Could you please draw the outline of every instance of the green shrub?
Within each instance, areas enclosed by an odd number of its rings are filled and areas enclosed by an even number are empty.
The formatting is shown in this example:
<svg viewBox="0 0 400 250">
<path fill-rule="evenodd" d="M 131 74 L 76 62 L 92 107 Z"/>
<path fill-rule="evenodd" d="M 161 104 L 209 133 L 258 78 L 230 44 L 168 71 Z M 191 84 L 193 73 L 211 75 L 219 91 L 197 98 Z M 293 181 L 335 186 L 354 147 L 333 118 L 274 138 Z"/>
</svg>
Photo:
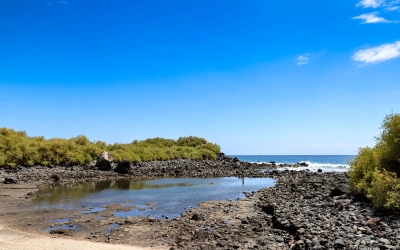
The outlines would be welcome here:
<svg viewBox="0 0 400 250">
<path fill-rule="evenodd" d="M 384 120 L 381 128 L 382 132 L 380 136 L 376 138 L 377 144 L 372 148 L 361 148 L 358 154 L 350 164 L 350 187 L 355 191 L 364 195 L 369 198 L 376 207 L 382 207 L 390 209 L 396 209 L 400 208 L 400 180 L 398 177 L 400 173 L 400 114 L 392 114 L 387 116 Z"/>
<path fill-rule="evenodd" d="M 177 140 L 158 138 L 152 138 L 141 141 L 136 140 L 131 143 L 125 144 L 116 143 L 108 145 L 103 141 L 91 142 L 86 136 L 81 135 L 67 139 L 54 138 L 47 140 L 43 137 L 30 137 L 23 131 L 16 131 L 12 129 L 0 128 L 0 166 L 9 166 L 13 167 L 17 165 L 29 166 L 54 164 L 61 165 L 80 165 L 89 163 L 96 158 L 103 151 L 107 151 L 112 154 L 116 162 L 126 159 L 139 162 L 142 161 L 184 159 L 216 159 L 216 154 L 220 152 L 220 147 L 216 144 L 211 143 L 202 138 L 190 136 L 191 137 L 182 137 Z"/>
</svg>

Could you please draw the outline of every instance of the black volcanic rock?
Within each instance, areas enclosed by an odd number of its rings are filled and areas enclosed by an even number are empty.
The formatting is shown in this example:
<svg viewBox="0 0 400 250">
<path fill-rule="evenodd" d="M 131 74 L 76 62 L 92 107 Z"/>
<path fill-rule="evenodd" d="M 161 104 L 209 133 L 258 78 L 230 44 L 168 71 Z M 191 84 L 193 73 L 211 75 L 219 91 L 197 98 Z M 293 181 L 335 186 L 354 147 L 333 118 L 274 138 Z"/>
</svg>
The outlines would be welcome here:
<svg viewBox="0 0 400 250">
<path fill-rule="evenodd" d="M 120 161 L 114 171 L 118 173 L 125 174 L 127 174 L 129 171 L 131 167 L 130 165 L 131 165 L 130 161 L 128 160 L 124 160 Z"/>
<path fill-rule="evenodd" d="M 329 196 L 332 197 L 337 196 L 341 196 L 341 195 L 349 193 L 349 191 L 347 185 L 339 185 L 337 186 L 331 191 Z"/>
</svg>

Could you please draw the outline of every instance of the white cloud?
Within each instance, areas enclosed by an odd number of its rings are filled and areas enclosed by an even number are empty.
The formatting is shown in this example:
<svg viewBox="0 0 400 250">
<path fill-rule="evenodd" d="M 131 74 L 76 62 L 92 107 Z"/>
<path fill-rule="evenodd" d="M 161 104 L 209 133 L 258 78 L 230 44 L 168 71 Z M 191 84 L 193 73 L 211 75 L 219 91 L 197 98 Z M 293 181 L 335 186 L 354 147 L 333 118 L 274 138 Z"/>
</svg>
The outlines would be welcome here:
<svg viewBox="0 0 400 250">
<path fill-rule="evenodd" d="M 58 3 L 63 4 L 68 4 L 68 1 L 61 1 Z"/>
<path fill-rule="evenodd" d="M 360 2 L 356 4 L 357 7 L 370 8 L 376 8 L 385 3 L 385 0 L 361 0 Z"/>
<path fill-rule="evenodd" d="M 372 12 L 374 13 L 369 13 L 363 14 L 359 16 L 354 17 L 351 19 L 358 19 L 363 20 L 365 21 L 361 23 L 363 24 L 372 23 L 387 23 L 391 22 L 389 21 L 384 18 L 377 16 L 378 13 L 376 12 Z"/>
<path fill-rule="evenodd" d="M 380 46 L 374 47 L 368 49 L 362 50 L 357 51 L 352 57 L 353 60 L 364 64 L 371 64 L 383 62 L 387 60 L 395 58 L 400 56 L 400 41 L 397 41 L 397 42 L 389 44 L 385 44 Z"/>
<path fill-rule="evenodd" d="M 312 54 L 307 53 L 306 54 L 298 56 L 296 60 L 298 66 L 307 64 L 309 62 L 310 58 L 310 55 Z"/>
</svg>

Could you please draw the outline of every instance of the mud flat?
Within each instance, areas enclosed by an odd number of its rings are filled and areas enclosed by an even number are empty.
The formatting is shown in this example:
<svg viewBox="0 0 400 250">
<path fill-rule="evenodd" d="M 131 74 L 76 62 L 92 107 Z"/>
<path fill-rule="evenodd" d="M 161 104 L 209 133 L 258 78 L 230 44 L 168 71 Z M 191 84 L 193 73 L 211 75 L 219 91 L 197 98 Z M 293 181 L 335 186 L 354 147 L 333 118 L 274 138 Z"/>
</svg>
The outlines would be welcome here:
<svg viewBox="0 0 400 250">
<path fill-rule="evenodd" d="M 86 242 L 100 242 L 107 245 L 113 244 L 166 249 L 400 249 L 400 217 L 398 212 L 387 212 L 373 209 L 369 203 L 349 193 L 346 187 L 348 179 L 347 173 L 314 173 L 307 171 L 277 171 L 274 165 L 224 161 L 220 162 L 210 161 L 193 162 L 189 161 L 150 162 L 133 168 L 130 173 L 123 175 L 112 172 L 106 172 L 80 167 L 59 167 L 26 169 L 13 173 L 2 170 L 4 177 L 11 178 L 20 184 L 1 184 L 0 189 L 0 225 L 23 231 L 22 235 L 28 234 L 27 238 L 43 237 L 47 239 L 51 237 Z M 38 184 L 45 185 L 54 185 L 59 182 L 68 185 L 81 181 L 94 181 L 99 179 L 142 178 L 147 176 L 152 177 L 162 176 L 209 177 L 225 176 L 268 177 L 279 180 L 275 186 L 248 193 L 244 199 L 225 201 L 213 201 L 203 202 L 194 208 L 187 208 L 187 212 L 175 219 L 167 218 L 159 219 L 151 217 L 133 217 L 121 218 L 113 214 L 128 208 L 120 204 L 109 204 L 104 210 L 91 213 L 82 213 L 82 210 L 63 210 L 53 209 L 32 210 L 30 204 Z"/>
</svg>

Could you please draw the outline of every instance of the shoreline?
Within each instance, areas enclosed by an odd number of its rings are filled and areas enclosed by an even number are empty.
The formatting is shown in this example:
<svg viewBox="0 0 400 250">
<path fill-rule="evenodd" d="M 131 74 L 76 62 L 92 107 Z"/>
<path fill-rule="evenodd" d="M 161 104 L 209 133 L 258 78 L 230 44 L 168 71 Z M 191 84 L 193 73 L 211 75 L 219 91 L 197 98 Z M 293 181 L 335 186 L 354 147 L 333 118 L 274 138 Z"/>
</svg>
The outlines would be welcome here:
<svg viewBox="0 0 400 250">
<path fill-rule="evenodd" d="M 63 167 L 55 167 L 48 169 L 37 168 L 31 171 L 24 170 L 20 173 L 14 173 L 11 178 L 18 178 L 20 184 L 0 184 L 0 199 L 4 205 L 0 208 L 0 224 L 23 231 L 28 240 L 36 235 L 47 239 L 56 236 L 44 231 L 46 220 L 77 217 L 73 221 L 84 229 L 55 235 L 60 239 L 88 242 L 101 242 L 107 246 L 121 246 L 126 245 L 156 249 L 314 249 L 368 249 L 375 247 L 382 249 L 400 249 L 400 225 L 398 213 L 385 214 L 373 209 L 370 204 L 358 199 L 343 188 L 341 195 L 331 197 L 331 193 L 337 186 L 342 187 L 348 182 L 347 173 L 315 173 L 307 171 L 278 171 L 271 165 L 268 171 L 263 171 L 268 165 L 254 164 L 243 162 L 191 161 L 183 160 L 176 161 L 146 163 L 136 168 L 137 171 L 129 175 L 112 174 L 108 172 L 92 170 L 85 170 L 81 167 L 73 167 L 72 171 Z M 104 211 L 91 215 L 81 215 L 79 211 L 51 210 L 31 211 L 27 210 L 30 199 L 28 194 L 40 185 L 53 185 L 57 183 L 70 185 L 80 181 L 93 181 L 105 178 L 107 173 L 109 179 L 177 176 L 196 177 L 223 177 L 227 176 L 262 177 L 274 178 L 278 180 L 275 186 L 246 194 L 246 198 L 233 201 L 209 201 L 200 203 L 198 207 L 189 210 L 178 218 L 170 220 L 134 217 L 116 218 L 112 213 L 121 209 L 121 204 L 112 204 Z M 103 231 L 112 223 L 119 226 L 106 233 Z M 55 173 L 60 177 L 58 183 L 50 177 Z M 104 217 L 99 222 L 93 217 Z"/>
<path fill-rule="evenodd" d="M 41 166 L 25 167 L 19 166 L 15 168 L 0 168 L 0 188 L 3 184 L 2 180 L 7 177 L 12 183 L 40 185 L 72 185 L 81 182 L 93 182 L 106 180 L 127 179 L 140 179 L 170 177 L 206 178 L 213 177 L 269 177 L 279 175 L 279 171 L 275 170 L 280 166 L 273 164 L 263 164 L 235 161 L 229 157 L 227 160 L 218 161 L 206 160 L 197 161 L 193 160 L 183 160 L 161 161 L 144 162 L 131 165 L 129 172 L 125 174 L 121 174 L 113 171 L 102 171 L 93 166 Z M 288 164 L 284 167 L 303 167 L 298 164 Z"/>
</svg>

